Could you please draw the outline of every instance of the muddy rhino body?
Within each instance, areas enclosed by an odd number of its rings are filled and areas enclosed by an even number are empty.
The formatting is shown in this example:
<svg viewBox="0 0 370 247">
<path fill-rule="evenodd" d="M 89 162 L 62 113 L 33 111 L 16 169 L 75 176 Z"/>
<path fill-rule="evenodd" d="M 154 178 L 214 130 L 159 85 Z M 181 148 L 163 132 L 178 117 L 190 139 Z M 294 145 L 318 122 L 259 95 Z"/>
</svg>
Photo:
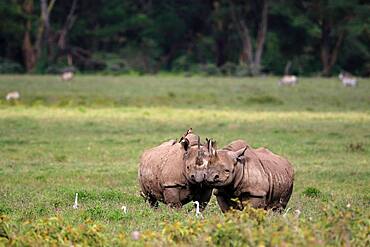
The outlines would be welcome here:
<svg viewBox="0 0 370 247">
<path fill-rule="evenodd" d="M 243 210 L 243 203 L 249 202 L 252 207 L 276 210 L 281 210 L 285 208 L 290 198 L 293 188 L 294 172 L 292 167 L 288 160 L 271 152 L 267 149 L 263 148 L 254 149 L 241 139 L 231 143 L 222 149 L 217 151 L 217 155 L 222 157 L 211 159 L 209 166 L 209 172 L 207 172 L 207 180 L 216 187 L 215 193 L 219 206 L 224 213 L 231 208 Z M 232 166 L 227 167 L 230 175 L 226 180 L 217 182 L 222 175 L 220 173 L 225 167 L 218 169 L 211 167 L 226 161 L 233 162 Z"/>
<path fill-rule="evenodd" d="M 203 145 L 199 145 L 200 149 L 198 151 L 198 142 L 199 138 L 195 135 L 191 133 L 180 138 L 180 142 L 173 140 L 165 142 L 158 146 L 144 152 L 140 159 L 139 176 L 139 182 L 142 194 L 153 207 L 158 206 L 158 200 L 172 207 L 180 207 L 191 201 L 199 201 L 202 211 L 209 201 L 212 194 L 212 189 L 203 185 L 203 180 L 205 176 L 205 166 L 188 163 L 185 160 L 199 151 L 204 159 L 206 150 Z M 188 150 L 184 149 L 184 147 L 181 143 L 182 139 L 186 139 L 189 145 Z M 186 169 L 190 166 L 198 166 L 196 167 L 189 167 L 195 169 Z M 189 170 L 196 171 L 196 173 L 189 172 Z"/>
</svg>

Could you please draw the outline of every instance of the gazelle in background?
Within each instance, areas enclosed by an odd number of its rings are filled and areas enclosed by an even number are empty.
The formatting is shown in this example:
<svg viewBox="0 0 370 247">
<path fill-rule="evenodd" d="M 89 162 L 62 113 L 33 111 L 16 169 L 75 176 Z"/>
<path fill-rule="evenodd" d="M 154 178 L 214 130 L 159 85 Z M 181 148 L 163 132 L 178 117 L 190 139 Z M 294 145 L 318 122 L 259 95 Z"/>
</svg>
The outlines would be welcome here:
<svg viewBox="0 0 370 247">
<path fill-rule="evenodd" d="M 298 79 L 297 76 L 293 75 L 284 75 L 281 80 L 278 81 L 278 85 L 281 86 L 287 85 L 289 86 L 293 86 L 297 84 L 298 83 Z"/>
<path fill-rule="evenodd" d="M 349 87 L 353 87 L 357 86 L 357 78 L 355 77 L 351 74 L 347 72 L 341 72 L 338 77 L 342 82 L 343 86 Z"/>
<path fill-rule="evenodd" d="M 12 101 L 19 100 L 20 98 L 20 93 L 17 91 L 11 91 L 13 92 L 9 92 L 6 96 L 6 100 L 8 101 Z"/>
<path fill-rule="evenodd" d="M 68 81 L 73 79 L 74 75 L 75 74 L 71 71 L 64 71 L 61 75 L 61 79 L 64 81 Z"/>
<path fill-rule="evenodd" d="M 72 80 L 74 76 L 74 72 L 75 70 L 73 66 L 72 56 L 69 54 L 67 57 L 67 59 L 69 67 L 66 68 L 62 71 L 61 78 L 63 81 L 67 81 Z"/>
<path fill-rule="evenodd" d="M 289 75 L 291 74 L 289 72 L 292 64 L 291 61 L 288 61 L 285 67 L 285 69 L 284 76 L 278 81 L 278 85 L 281 86 L 287 85 L 288 86 L 293 86 L 297 84 L 298 83 L 298 79 L 297 76 L 293 75 Z"/>
</svg>

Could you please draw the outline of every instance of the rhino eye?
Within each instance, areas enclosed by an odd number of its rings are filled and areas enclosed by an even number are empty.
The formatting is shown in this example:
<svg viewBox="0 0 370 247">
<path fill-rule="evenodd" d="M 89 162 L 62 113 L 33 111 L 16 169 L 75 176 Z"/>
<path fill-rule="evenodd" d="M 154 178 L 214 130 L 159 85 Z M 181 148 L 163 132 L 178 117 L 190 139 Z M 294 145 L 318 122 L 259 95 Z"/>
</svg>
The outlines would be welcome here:
<svg viewBox="0 0 370 247">
<path fill-rule="evenodd" d="M 225 169 L 225 172 L 229 173 L 231 171 L 229 169 Z"/>
<path fill-rule="evenodd" d="M 188 171 L 190 168 L 188 165 L 187 167 Z"/>
</svg>

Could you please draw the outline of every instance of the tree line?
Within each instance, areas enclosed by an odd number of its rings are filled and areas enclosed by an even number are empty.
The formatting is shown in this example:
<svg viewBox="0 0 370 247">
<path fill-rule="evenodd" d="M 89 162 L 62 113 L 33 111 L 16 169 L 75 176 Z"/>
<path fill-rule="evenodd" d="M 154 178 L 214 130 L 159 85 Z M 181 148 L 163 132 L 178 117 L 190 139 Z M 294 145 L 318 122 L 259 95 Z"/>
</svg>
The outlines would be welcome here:
<svg viewBox="0 0 370 247">
<path fill-rule="evenodd" d="M 275 0 L 202 0 L 75 0 L 2 0 L 0 6 L 0 73 L 24 72 L 33 73 L 47 73 L 56 72 L 65 66 L 73 66 L 82 71 L 103 71 L 115 73 L 126 73 L 132 71 L 143 73 L 155 73 L 161 71 L 186 72 L 204 72 L 210 74 L 245 75 L 253 76 L 261 74 L 289 74 L 330 76 L 343 70 L 362 76 L 370 76 L 370 6 L 366 0 Z"/>
</svg>

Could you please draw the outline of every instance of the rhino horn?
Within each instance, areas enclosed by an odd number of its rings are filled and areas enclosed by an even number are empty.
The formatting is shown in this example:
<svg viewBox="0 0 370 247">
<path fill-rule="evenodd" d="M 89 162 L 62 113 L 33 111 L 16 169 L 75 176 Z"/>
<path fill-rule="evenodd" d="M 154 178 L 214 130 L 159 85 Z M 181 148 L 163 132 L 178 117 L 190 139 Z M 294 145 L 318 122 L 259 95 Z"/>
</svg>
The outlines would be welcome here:
<svg viewBox="0 0 370 247">
<path fill-rule="evenodd" d="M 198 151 L 198 157 L 202 156 L 201 155 L 200 144 L 200 138 L 198 135 L 198 147 L 197 145 Z"/>
<path fill-rule="evenodd" d="M 216 147 L 216 141 L 211 140 L 213 139 L 208 139 L 207 137 L 206 141 L 207 139 L 207 145 L 208 151 L 211 155 L 212 156 L 217 156 Z"/>
</svg>

